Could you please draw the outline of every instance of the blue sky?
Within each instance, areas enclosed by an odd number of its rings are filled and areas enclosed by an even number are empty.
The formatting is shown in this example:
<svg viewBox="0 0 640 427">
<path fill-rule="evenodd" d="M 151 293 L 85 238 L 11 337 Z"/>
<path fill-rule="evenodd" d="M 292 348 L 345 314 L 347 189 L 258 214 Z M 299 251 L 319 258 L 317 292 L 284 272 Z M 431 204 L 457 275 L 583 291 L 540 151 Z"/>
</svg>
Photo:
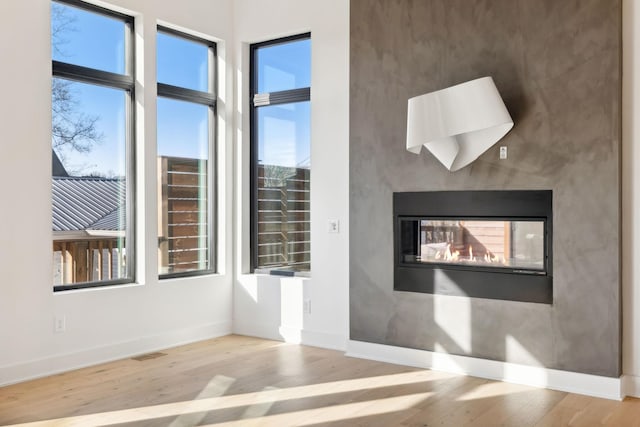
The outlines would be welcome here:
<svg viewBox="0 0 640 427">
<path fill-rule="evenodd" d="M 310 102 L 305 102 L 291 104 L 284 104 L 262 107 L 258 108 L 258 159 L 263 164 L 291 167 L 299 166 L 310 167 Z M 270 45 L 258 49 L 256 61 L 258 73 L 257 92 L 262 93 L 310 87 L 311 41 L 308 39 L 282 44 Z"/>
<path fill-rule="evenodd" d="M 310 167 L 310 102 L 301 102 L 292 104 L 284 104 L 260 107 L 257 114 L 259 124 L 258 145 L 258 159 L 261 164 L 291 167 Z"/>
<path fill-rule="evenodd" d="M 72 84 L 76 112 L 99 118 L 96 127 L 103 137 L 88 154 L 66 149 L 62 154 L 65 166 L 72 172 L 80 175 L 94 173 L 109 176 L 124 175 L 125 123 L 126 102 L 122 91 L 78 83 Z M 121 21 L 64 5 L 65 14 L 56 21 L 57 14 L 53 13 L 52 28 L 60 28 L 60 22 L 70 21 L 54 39 L 52 59 L 117 73 L 125 73 L 125 26 Z M 291 166 L 310 164 L 310 108 L 308 102 L 269 108 L 260 111 L 259 157 L 264 163 Z M 158 124 L 157 143 L 158 154 L 194 158 L 207 158 L 207 140 L 208 130 L 207 107 L 158 97 L 157 107 Z M 208 90 L 207 46 L 160 33 L 157 39 L 157 77 L 160 82 L 197 90 Z M 261 77 L 259 91 L 270 91 L 310 86 L 310 40 L 261 49 L 258 61 Z"/>
</svg>

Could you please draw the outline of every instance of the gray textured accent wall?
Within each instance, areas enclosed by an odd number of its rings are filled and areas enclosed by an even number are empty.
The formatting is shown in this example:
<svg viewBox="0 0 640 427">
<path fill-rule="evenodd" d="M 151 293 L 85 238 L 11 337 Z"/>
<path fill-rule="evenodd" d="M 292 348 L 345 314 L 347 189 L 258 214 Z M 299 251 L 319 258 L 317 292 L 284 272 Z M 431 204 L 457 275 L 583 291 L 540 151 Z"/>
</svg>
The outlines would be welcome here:
<svg viewBox="0 0 640 427">
<path fill-rule="evenodd" d="M 536 365 L 565 370 L 615 377 L 620 374 L 620 146 L 621 0 L 351 0 L 350 154 L 350 339 Z M 392 192 L 401 191 L 472 190 L 477 189 L 553 189 L 554 225 L 554 305 L 444 296 L 393 291 Z M 468 167 L 451 174 L 425 150 L 418 156 L 405 151 L 407 98 L 421 94 L 487 75 L 493 77 L 516 124 L 505 138 Z M 498 145 L 508 145 L 509 159 L 498 161 Z"/>
</svg>

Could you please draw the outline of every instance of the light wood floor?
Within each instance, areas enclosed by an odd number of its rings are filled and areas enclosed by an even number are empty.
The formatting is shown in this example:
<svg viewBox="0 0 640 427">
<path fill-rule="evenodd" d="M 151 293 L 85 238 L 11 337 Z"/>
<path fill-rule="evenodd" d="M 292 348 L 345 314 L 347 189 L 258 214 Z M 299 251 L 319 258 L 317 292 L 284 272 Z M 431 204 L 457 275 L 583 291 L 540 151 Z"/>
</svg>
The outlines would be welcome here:
<svg viewBox="0 0 640 427">
<path fill-rule="evenodd" d="M 195 425 L 240 426 L 386 426 L 608 426 L 623 427 L 640 426 L 640 400 L 630 399 L 619 402 L 468 377 L 345 357 L 340 352 L 238 336 L 229 336 L 170 349 L 144 360 L 127 359 L 11 386 L 0 388 L 0 425 L 23 423 L 34 426 L 191 426 Z"/>
</svg>

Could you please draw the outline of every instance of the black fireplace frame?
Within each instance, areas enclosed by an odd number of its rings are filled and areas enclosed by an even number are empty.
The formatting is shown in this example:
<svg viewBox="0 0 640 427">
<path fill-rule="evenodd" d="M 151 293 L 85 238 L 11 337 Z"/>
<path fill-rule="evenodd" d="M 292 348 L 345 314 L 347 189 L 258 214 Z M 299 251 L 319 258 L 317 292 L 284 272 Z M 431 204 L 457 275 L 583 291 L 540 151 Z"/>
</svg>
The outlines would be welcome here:
<svg viewBox="0 0 640 427">
<path fill-rule="evenodd" d="M 424 192 L 401 192 L 393 194 L 394 260 L 394 291 L 403 291 L 539 303 L 553 304 L 553 245 L 552 190 L 500 190 L 498 191 L 446 191 Z M 400 232 L 400 223 L 402 218 L 521 220 L 539 220 L 544 222 L 545 244 L 545 272 L 532 272 L 523 270 L 437 263 L 414 263 L 404 262 L 401 251 Z"/>
</svg>

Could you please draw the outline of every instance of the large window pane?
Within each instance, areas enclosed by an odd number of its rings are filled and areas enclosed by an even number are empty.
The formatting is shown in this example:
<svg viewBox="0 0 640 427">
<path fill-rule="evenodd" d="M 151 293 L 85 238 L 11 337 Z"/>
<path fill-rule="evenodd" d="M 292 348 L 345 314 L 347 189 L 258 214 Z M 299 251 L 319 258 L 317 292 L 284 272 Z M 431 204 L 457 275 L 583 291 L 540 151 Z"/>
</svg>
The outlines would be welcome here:
<svg viewBox="0 0 640 427">
<path fill-rule="evenodd" d="M 283 104 L 261 107 L 257 109 L 258 142 L 257 189 L 257 268 L 285 267 L 297 270 L 309 270 L 310 264 L 310 102 Z"/>
<path fill-rule="evenodd" d="M 52 93 L 52 243 L 53 268 L 52 277 L 55 291 L 131 282 L 133 278 L 133 219 L 132 186 L 135 181 L 129 155 L 133 150 L 132 132 L 133 118 L 131 112 L 135 89 L 133 78 L 123 78 L 132 68 L 128 62 L 133 55 L 131 42 L 133 30 L 133 18 L 89 4 L 79 6 L 72 2 L 52 1 L 51 6 Z M 100 76 L 100 85 L 95 84 L 96 76 Z"/>
<path fill-rule="evenodd" d="M 52 182 L 53 244 L 54 269 L 53 280 L 55 286 L 72 285 L 82 283 L 126 279 L 129 274 L 127 255 L 126 225 L 127 221 L 126 202 L 127 187 L 126 180 L 127 163 L 126 148 L 126 104 L 128 99 L 126 91 L 54 78 L 53 83 L 52 143 L 54 162 Z M 66 105 L 63 99 L 74 99 L 73 105 Z"/>
<path fill-rule="evenodd" d="M 125 38 L 126 24 L 121 20 L 61 3 L 51 2 L 51 20 L 52 54 L 53 60 L 115 73 L 125 74 Z"/>
<path fill-rule="evenodd" d="M 297 40 L 261 47 L 256 52 L 257 93 L 268 93 L 285 90 L 304 88 L 310 86 L 311 72 L 310 74 L 311 59 L 310 38 Z"/>
<path fill-rule="evenodd" d="M 310 169 L 310 101 L 296 103 L 275 105 L 262 107 L 257 110 L 258 124 L 258 163 L 265 165 Z"/>
<path fill-rule="evenodd" d="M 53 120 L 52 125 L 53 136 L 52 141 L 54 150 L 62 162 L 68 174 L 75 176 L 86 176 L 113 178 L 123 178 L 126 174 L 126 107 L 127 97 L 125 91 L 117 89 L 71 81 L 59 78 L 53 78 Z M 73 105 L 65 105 L 59 98 L 73 98 Z M 76 137 L 84 131 L 82 138 Z M 74 111 L 68 111 L 71 106 Z"/>
<path fill-rule="evenodd" d="M 159 274 L 163 275 L 210 269 L 210 239 L 208 201 L 209 184 L 208 166 L 210 149 L 209 144 L 209 106 L 163 98 L 158 98 L 157 114 L 158 120 L 158 196 Z"/>
<path fill-rule="evenodd" d="M 252 45 L 251 81 L 255 83 L 251 95 L 252 106 L 252 175 L 251 246 L 253 270 L 287 271 L 310 271 L 310 94 L 311 42 L 309 34 L 297 36 Z"/>
<path fill-rule="evenodd" d="M 215 272 L 214 243 L 214 185 L 213 130 L 215 126 L 215 98 L 213 81 L 215 48 L 214 43 L 164 28 L 158 28 L 157 39 L 157 71 L 158 79 L 157 130 L 158 230 L 158 271 L 161 278 L 167 278 Z"/>
<path fill-rule="evenodd" d="M 206 92 L 210 90 L 209 86 L 208 65 L 208 55 L 209 49 L 207 45 L 165 33 L 159 32 L 157 36 L 157 81 L 163 83 L 184 88 Z"/>
</svg>

